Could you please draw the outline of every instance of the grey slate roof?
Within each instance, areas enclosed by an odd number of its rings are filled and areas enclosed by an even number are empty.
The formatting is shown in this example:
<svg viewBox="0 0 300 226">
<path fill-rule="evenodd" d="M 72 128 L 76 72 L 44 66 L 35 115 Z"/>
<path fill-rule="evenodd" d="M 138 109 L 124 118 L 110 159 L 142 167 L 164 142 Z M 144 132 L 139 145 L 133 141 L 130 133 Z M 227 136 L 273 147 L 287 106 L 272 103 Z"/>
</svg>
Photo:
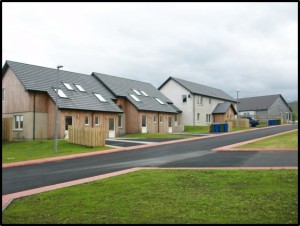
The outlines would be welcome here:
<svg viewBox="0 0 300 226">
<path fill-rule="evenodd" d="M 107 112 L 124 112 L 111 100 L 115 98 L 103 85 L 96 80 L 93 76 L 89 75 L 59 70 L 59 88 L 66 94 L 67 98 L 62 98 L 58 97 L 58 107 L 61 109 L 70 109 L 94 111 Z M 54 89 L 56 86 L 57 69 L 43 67 L 10 61 L 6 61 L 2 71 L 2 77 L 9 66 L 20 81 L 24 86 L 27 91 L 35 91 L 46 92 L 55 103 L 56 93 Z M 107 103 L 100 102 L 94 94 L 95 93 L 99 93 L 106 99 Z M 63 82 L 69 83 L 72 86 L 74 90 L 69 90 L 61 83 Z M 74 84 L 80 84 L 86 92 L 82 92 L 77 89 Z"/>
<path fill-rule="evenodd" d="M 177 78 L 173 77 L 169 77 L 158 89 L 160 90 L 168 81 L 172 79 L 173 80 L 191 92 L 191 93 L 216 98 L 233 102 L 236 102 L 236 100 L 232 97 L 223 91 L 219 89 L 207 86 L 197 83 L 192 82 Z"/>
<path fill-rule="evenodd" d="M 212 113 L 213 114 L 215 114 L 226 113 L 230 106 L 232 106 L 232 107 L 234 110 L 235 114 L 237 114 L 236 110 L 233 105 L 233 104 L 229 102 L 224 102 L 226 103 L 219 103 L 215 108 Z"/>
<path fill-rule="evenodd" d="M 138 110 L 160 112 L 177 113 L 182 111 L 175 106 L 174 106 L 171 100 L 170 100 L 158 90 L 150 83 L 133 80 L 104 74 L 94 72 L 91 74 L 100 80 L 116 97 L 124 97 L 128 99 Z M 139 91 L 144 91 L 148 96 L 141 95 L 137 95 L 133 90 L 135 89 Z M 129 94 L 134 94 L 141 101 L 139 102 L 135 101 Z M 164 104 L 160 104 L 155 98 L 159 98 Z"/>
<path fill-rule="evenodd" d="M 264 110 L 268 110 L 277 99 L 281 97 L 283 100 L 287 105 L 289 108 L 289 105 L 288 105 L 280 94 L 274 94 L 276 95 L 259 96 L 255 97 L 243 98 L 239 98 L 238 101 L 238 110 L 241 111 L 251 111 Z"/>
</svg>

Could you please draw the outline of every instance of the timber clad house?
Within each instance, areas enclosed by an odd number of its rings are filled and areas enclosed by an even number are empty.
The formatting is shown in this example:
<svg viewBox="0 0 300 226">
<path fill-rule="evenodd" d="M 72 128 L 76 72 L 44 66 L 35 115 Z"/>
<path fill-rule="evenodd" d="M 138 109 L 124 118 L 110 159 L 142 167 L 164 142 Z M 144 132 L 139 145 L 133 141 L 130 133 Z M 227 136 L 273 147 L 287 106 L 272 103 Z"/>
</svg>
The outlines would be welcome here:
<svg viewBox="0 0 300 226">
<path fill-rule="evenodd" d="M 89 75 L 60 70 L 59 72 L 58 91 L 58 139 L 68 138 L 68 126 L 71 125 L 81 127 L 100 127 L 105 133 L 105 137 L 113 137 L 122 135 L 126 133 L 151 132 L 152 133 L 172 133 L 174 126 L 178 125 L 179 121 L 178 113 L 181 111 L 172 104 L 173 103 L 150 84 L 96 73 Z M 56 87 L 57 69 L 43 67 L 10 61 L 7 60 L 2 70 L 2 118 L 12 118 L 13 139 L 54 139 L 56 99 Z"/>
<path fill-rule="evenodd" d="M 144 82 L 123 78 L 97 73 L 93 72 L 92 75 L 98 79 L 114 96 L 116 99 L 116 104 L 125 112 L 120 117 L 118 126 L 121 134 L 136 133 L 170 133 L 174 132 L 175 127 L 180 124 L 180 118 L 178 114 L 181 112 L 172 102 L 152 85 L 152 84 Z"/>
<path fill-rule="evenodd" d="M 170 98 L 173 103 L 182 110 L 181 120 L 183 125 L 204 126 L 216 122 L 224 122 L 228 119 L 234 119 L 237 113 L 236 108 L 236 100 L 232 97 L 223 91 L 219 89 L 188 81 L 181 79 L 173 77 L 169 77 L 158 89 L 165 95 Z"/>
</svg>

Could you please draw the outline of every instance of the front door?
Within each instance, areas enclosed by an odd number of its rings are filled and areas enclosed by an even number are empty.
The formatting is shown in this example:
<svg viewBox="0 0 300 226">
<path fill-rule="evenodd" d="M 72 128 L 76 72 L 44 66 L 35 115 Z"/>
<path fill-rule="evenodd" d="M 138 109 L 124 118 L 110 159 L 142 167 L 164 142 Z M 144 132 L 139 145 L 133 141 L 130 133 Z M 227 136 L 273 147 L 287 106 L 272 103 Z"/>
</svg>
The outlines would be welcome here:
<svg viewBox="0 0 300 226">
<path fill-rule="evenodd" d="M 147 119 L 146 115 L 142 115 L 142 133 L 147 133 Z"/>
<path fill-rule="evenodd" d="M 115 136 L 115 119 L 113 118 L 109 118 L 109 138 L 114 138 Z"/>
<path fill-rule="evenodd" d="M 168 117 L 168 133 L 172 133 L 172 117 Z"/>
<path fill-rule="evenodd" d="M 70 125 L 71 127 L 72 123 L 72 116 L 66 116 L 65 119 L 65 139 L 68 139 L 68 126 Z"/>
</svg>

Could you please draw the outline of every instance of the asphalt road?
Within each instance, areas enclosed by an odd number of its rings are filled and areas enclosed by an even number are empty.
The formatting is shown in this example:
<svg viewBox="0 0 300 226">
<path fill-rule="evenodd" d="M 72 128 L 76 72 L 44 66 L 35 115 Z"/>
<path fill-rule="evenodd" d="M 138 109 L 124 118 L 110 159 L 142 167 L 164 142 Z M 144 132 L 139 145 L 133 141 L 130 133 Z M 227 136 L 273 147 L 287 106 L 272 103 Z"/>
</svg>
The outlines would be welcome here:
<svg viewBox="0 0 300 226">
<path fill-rule="evenodd" d="M 227 167 L 256 166 L 298 166 L 298 152 L 280 152 L 276 151 L 260 152 L 255 151 L 239 152 L 213 152 L 212 149 L 219 147 L 266 136 L 299 128 L 295 125 L 288 125 L 280 127 L 272 127 L 265 129 L 246 132 L 216 137 L 212 136 L 208 138 L 199 140 L 151 147 L 127 151 L 74 159 L 32 165 L 7 168 L 2 168 L 2 195 L 64 182 L 103 174 L 134 167 L 145 167 L 149 166 L 170 167 Z"/>
</svg>

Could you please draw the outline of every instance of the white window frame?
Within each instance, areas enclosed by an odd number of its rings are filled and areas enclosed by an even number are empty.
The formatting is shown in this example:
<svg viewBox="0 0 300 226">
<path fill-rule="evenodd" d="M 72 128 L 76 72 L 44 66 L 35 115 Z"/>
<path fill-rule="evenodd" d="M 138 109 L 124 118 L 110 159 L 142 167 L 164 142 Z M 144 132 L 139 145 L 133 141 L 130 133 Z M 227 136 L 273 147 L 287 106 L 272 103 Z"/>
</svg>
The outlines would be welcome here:
<svg viewBox="0 0 300 226">
<path fill-rule="evenodd" d="M 97 116 L 95 118 L 95 126 L 99 126 L 100 124 L 100 118 L 101 117 Z M 98 119 L 98 123 L 97 121 Z"/>
<path fill-rule="evenodd" d="M 140 98 L 139 100 L 134 94 L 129 94 L 135 101 L 140 102 Z"/>
<path fill-rule="evenodd" d="M 17 130 L 22 131 L 23 129 L 24 123 L 24 119 L 23 115 L 14 115 L 14 130 Z M 16 121 L 17 123 L 17 128 L 16 125 Z"/>
<path fill-rule="evenodd" d="M 65 87 L 69 90 L 74 90 L 72 86 L 68 83 L 64 82 L 62 82 Z"/>
<path fill-rule="evenodd" d="M 140 90 L 141 93 L 145 96 L 150 96 L 144 91 Z"/>
<path fill-rule="evenodd" d="M 197 96 L 197 103 L 198 105 L 202 105 L 203 103 L 203 97 L 201 96 Z"/>
<path fill-rule="evenodd" d="M 67 95 L 60 89 L 58 89 L 58 96 L 62 98 L 67 98 Z M 56 92 L 56 88 L 54 88 L 55 94 Z"/>
<path fill-rule="evenodd" d="M 118 117 L 118 128 L 122 128 L 123 123 L 122 122 L 123 119 L 122 114 L 119 114 Z"/>
<path fill-rule="evenodd" d="M 138 90 L 134 89 L 131 89 L 139 96 L 141 96 L 141 94 Z"/>
<path fill-rule="evenodd" d="M 89 116 L 85 116 L 84 121 L 85 125 L 88 125 L 90 124 Z M 89 122 L 86 124 L 86 119 L 89 119 L 87 121 Z"/>
<path fill-rule="evenodd" d="M 79 91 L 84 92 L 86 91 L 82 88 L 82 86 L 78 84 L 74 84 L 77 88 Z"/>
<path fill-rule="evenodd" d="M 159 99 L 160 98 L 155 98 L 157 102 L 158 100 L 158 102 L 163 105 L 166 104 Z"/>
<path fill-rule="evenodd" d="M 100 94 L 96 93 L 93 94 L 100 100 L 98 101 L 104 102 L 108 102 L 104 99 L 106 98 L 102 98 L 104 97 Z"/>
<path fill-rule="evenodd" d="M 211 122 L 211 114 L 206 114 L 206 121 L 207 123 Z M 228 116 L 227 117 L 228 119 Z"/>
</svg>

